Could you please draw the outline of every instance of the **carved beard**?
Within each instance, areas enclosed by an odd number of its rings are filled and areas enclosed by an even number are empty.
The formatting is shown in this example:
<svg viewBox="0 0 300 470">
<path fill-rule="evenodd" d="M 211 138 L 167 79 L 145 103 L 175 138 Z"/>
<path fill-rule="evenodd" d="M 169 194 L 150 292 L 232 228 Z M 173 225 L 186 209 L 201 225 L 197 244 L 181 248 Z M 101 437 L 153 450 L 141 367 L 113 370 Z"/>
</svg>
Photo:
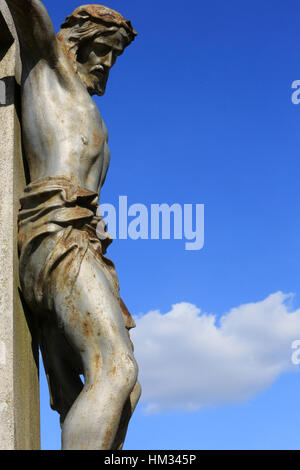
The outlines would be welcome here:
<svg viewBox="0 0 300 470">
<path fill-rule="evenodd" d="M 81 73 L 79 69 L 78 71 L 78 66 L 76 71 L 80 79 L 83 83 L 87 89 L 88 93 L 92 96 L 93 95 L 103 96 L 105 92 L 108 76 L 99 76 L 95 74 L 91 73 L 89 74 Z"/>
</svg>

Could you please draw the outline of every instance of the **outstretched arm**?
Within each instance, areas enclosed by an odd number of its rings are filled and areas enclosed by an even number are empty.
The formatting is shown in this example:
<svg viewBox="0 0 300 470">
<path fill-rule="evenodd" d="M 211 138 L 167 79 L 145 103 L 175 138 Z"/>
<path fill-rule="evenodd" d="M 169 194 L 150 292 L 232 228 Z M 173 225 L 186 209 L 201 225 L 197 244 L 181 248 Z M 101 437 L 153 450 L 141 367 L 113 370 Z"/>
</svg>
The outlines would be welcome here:
<svg viewBox="0 0 300 470">
<path fill-rule="evenodd" d="M 24 52 L 27 60 L 34 60 L 45 59 L 53 66 L 57 61 L 57 47 L 55 33 L 52 22 L 46 9 L 40 0 L 6 0 L 8 6 L 10 10 L 17 29 L 22 52 Z"/>
</svg>

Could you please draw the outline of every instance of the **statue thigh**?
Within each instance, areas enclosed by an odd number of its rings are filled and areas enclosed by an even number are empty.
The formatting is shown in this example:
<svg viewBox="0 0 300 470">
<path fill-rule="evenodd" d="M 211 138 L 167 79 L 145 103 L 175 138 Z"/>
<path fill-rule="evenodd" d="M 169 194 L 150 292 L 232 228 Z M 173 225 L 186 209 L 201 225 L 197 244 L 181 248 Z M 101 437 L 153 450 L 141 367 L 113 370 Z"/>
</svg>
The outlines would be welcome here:
<svg viewBox="0 0 300 470">
<path fill-rule="evenodd" d="M 84 374 L 86 391 L 99 379 L 111 382 L 115 393 L 120 388 L 120 394 L 126 399 L 136 384 L 138 370 L 120 302 L 118 286 L 115 282 L 114 267 L 109 267 L 105 261 L 91 249 L 88 249 L 81 262 L 79 271 L 71 288 L 65 288 L 68 283 L 66 275 L 70 269 L 70 260 L 67 255 L 53 272 L 51 282 L 54 307 L 54 311 L 51 317 L 41 317 L 40 326 L 41 348 L 50 391 L 52 408 L 56 409 L 61 415 L 62 423 L 83 387 L 79 374 Z"/>
</svg>

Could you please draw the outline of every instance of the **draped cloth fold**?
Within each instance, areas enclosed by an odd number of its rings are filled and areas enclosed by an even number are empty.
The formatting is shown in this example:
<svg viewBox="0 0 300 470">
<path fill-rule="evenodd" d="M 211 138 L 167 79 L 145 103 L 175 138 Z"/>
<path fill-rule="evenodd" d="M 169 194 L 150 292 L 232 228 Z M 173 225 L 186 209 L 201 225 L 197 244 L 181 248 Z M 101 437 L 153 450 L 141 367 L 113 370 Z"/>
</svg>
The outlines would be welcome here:
<svg viewBox="0 0 300 470">
<path fill-rule="evenodd" d="M 21 207 L 18 219 L 18 229 L 19 269 L 21 286 L 25 299 L 29 306 L 38 313 L 53 312 L 54 308 L 54 296 L 57 295 L 58 285 L 71 292 L 79 272 L 82 261 L 87 251 L 91 251 L 103 269 L 107 271 L 113 280 L 114 290 L 119 298 L 119 284 L 114 265 L 109 259 L 104 256 L 107 248 L 112 241 L 103 224 L 99 224 L 101 217 L 97 215 L 99 197 L 97 193 L 75 185 L 71 179 L 62 176 L 43 178 L 31 183 L 25 188 L 24 193 L 20 200 Z M 136 325 L 120 297 L 119 299 L 127 328 L 131 328 Z"/>
</svg>

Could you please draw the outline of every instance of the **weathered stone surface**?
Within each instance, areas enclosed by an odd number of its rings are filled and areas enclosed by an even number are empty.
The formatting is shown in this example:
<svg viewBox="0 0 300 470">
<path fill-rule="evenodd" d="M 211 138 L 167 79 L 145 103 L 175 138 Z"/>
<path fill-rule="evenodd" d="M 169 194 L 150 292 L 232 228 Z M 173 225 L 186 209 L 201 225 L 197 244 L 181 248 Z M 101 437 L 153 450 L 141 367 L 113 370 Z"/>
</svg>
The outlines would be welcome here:
<svg viewBox="0 0 300 470">
<path fill-rule="evenodd" d="M 9 135 L 2 134 L 3 158 L 2 182 L 4 203 L 2 218 L 2 258 L 8 265 L 9 276 L 3 280 L 3 293 L 8 296 L 2 310 L 5 314 L 3 344 L 4 370 L 8 371 L 10 392 L 1 391 L 7 429 L 14 430 L 16 448 L 33 446 L 35 442 L 22 439 L 30 435 L 36 417 L 31 398 L 36 395 L 27 395 L 30 385 L 35 383 L 34 366 L 29 346 L 29 337 L 16 290 L 12 293 L 18 282 L 16 275 L 16 216 L 20 191 L 25 182 L 21 159 L 20 128 L 14 107 L 20 75 L 17 42 L 21 44 L 21 63 L 24 71 L 21 82 L 22 102 L 22 132 L 25 162 L 30 174 L 21 202 L 18 220 L 19 275 L 23 295 L 29 308 L 28 321 L 37 322 L 39 343 L 49 384 L 52 408 L 60 413 L 63 450 L 113 450 L 122 448 L 130 420 L 140 396 L 141 389 L 137 379 L 138 369 L 129 332 L 136 325 L 120 296 L 118 277 L 113 263 L 104 256 L 111 239 L 104 231 L 99 239 L 96 227 L 101 218 L 96 215 L 101 191 L 110 162 L 107 128 L 91 95 L 104 95 L 111 67 L 136 35 L 131 23 L 116 11 L 97 5 L 85 5 L 76 9 L 66 20 L 57 36 L 47 10 L 40 0 L 6 0 L 18 33 L 18 39 L 12 46 L 10 36 L 4 21 L 0 33 L 4 43 L 2 54 L 5 89 L 2 93 L 3 125 Z M 8 342 L 14 333 L 14 345 Z"/>
<path fill-rule="evenodd" d="M 17 240 L 17 215 L 19 207 L 19 198 L 26 184 L 22 158 L 20 125 L 18 115 L 19 102 L 18 97 L 18 84 L 21 72 L 18 43 L 14 38 L 15 32 L 10 14 L 4 1 L 0 0 L 0 263 L 1 267 L 0 276 L 0 450 L 40 449 L 39 408 L 38 360 L 38 351 L 35 342 L 35 327 L 27 323 L 26 314 L 23 309 L 19 292 Z"/>
<path fill-rule="evenodd" d="M 103 232 L 98 238 L 96 228 L 101 218 L 96 215 L 101 189 L 105 181 L 110 159 L 107 130 L 92 95 L 104 95 L 111 67 L 136 36 L 131 23 L 114 10 L 98 5 L 84 5 L 68 16 L 60 32 L 56 37 L 51 18 L 40 0 L 6 0 L 17 28 L 24 74 L 22 81 L 22 134 L 26 159 L 30 174 L 30 181 L 21 200 L 18 237 L 20 278 L 23 295 L 31 311 L 30 318 L 38 317 L 39 342 L 49 386 L 52 408 L 59 412 L 62 429 L 62 450 L 114 450 L 122 448 L 130 420 L 140 396 L 141 390 L 137 379 L 138 369 L 129 332 L 136 325 L 120 296 L 119 284 L 114 264 L 104 255 L 111 239 Z"/>
</svg>

